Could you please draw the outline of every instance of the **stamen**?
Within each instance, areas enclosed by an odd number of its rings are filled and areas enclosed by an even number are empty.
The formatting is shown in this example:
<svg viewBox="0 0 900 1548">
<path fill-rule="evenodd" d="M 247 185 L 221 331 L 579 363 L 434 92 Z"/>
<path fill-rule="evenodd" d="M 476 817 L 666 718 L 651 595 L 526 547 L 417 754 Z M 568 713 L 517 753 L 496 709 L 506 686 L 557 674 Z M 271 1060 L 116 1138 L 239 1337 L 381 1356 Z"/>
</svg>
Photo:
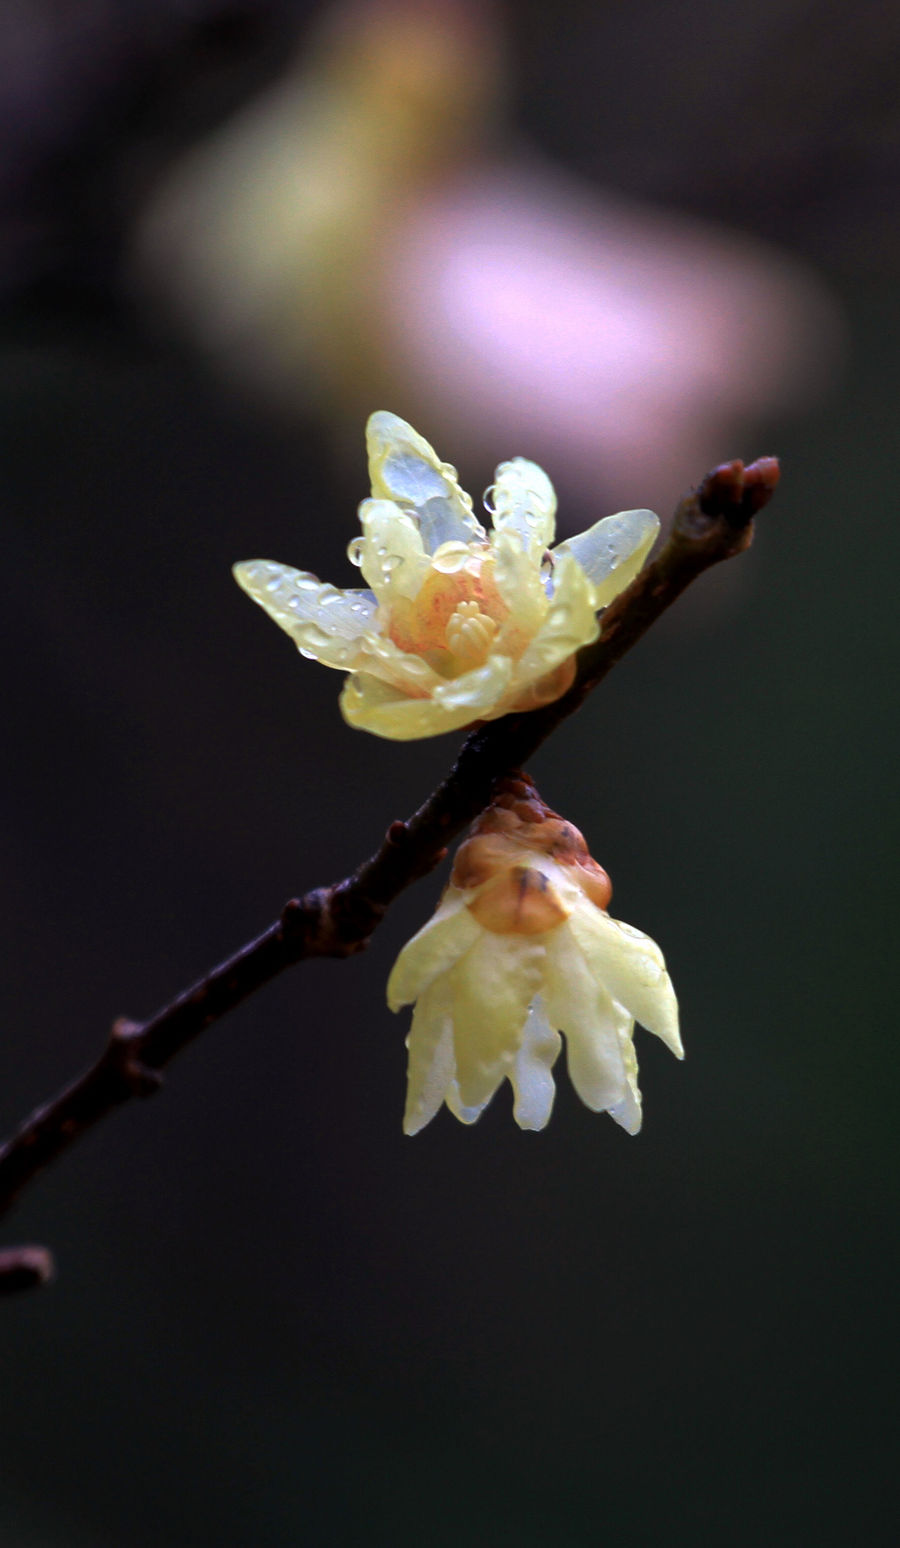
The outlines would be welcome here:
<svg viewBox="0 0 900 1548">
<path fill-rule="evenodd" d="M 448 649 L 456 656 L 468 662 L 479 662 L 485 659 L 498 630 L 497 621 L 482 612 L 476 600 L 468 600 L 459 604 L 447 622 L 445 636 Z"/>
</svg>

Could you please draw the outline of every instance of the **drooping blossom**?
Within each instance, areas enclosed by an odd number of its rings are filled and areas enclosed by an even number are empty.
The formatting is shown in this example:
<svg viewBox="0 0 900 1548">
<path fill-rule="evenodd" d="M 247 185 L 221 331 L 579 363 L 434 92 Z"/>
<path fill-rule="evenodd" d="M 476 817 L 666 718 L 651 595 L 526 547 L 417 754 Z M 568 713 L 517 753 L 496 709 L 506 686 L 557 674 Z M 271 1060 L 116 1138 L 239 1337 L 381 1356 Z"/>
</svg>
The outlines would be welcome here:
<svg viewBox="0 0 900 1548">
<path fill-rule="evenodd" d="M 493 531 L 481 526 L 452 466 L 439 460 L 429 443 L 398 416 L 383 411 L 370 416 L 366 432 L 372 496 L 360 505 L 362 535 L 349 544 L 349 558 L 361 569 L 366 588 L 341 590 L 312 575 L 266 559 L 235 565 L 237 582 L 293 639 L 301 653 L 348 674 L 339 702 L 348 723 L 392 739 L 417 739 L 550 702 L 565 692 L 574 678 L 576 650 L 598 637 L 597 614 L 631 581 L 643 563 L 660 525 L 652 511 L 634 510 L 610 516 L 553 549 L 556 501 L 551 481 L 537 465 L 519 457 L 499 465 L 489 494 Z"/>
<path fill-rule="evenodd" d="M 677 1001 L 659 947 L 640 931 L 609 916 L 611 886 L 606 872 L 592 859 L 582 834 L 544 804 L 530 781 L 521 776 L 506 783 L 458 851 L 450 882 L 432 919 L 401 951 L 388 982 L 388 1002 L 393 1011 L 415 1001 L 410 1034 L 405 1132 L 415 1134 L 431 1120 L 444 1102 L 461 1122 L 474 1123 L 506 1078 L 514 1090 L 514 1118 L 522 1129 L 542 1129 L 548 1122 L 555 1094 L 552 1068 L 565 1038 L 569 1075 L 580 1098 L 593 1110 L 606 1111 L 630 1134 L 641 1126 L 641 1103 L 633 1038 L 635 1020 L 657 1035 L 681 1059 Z"/>
</svg>

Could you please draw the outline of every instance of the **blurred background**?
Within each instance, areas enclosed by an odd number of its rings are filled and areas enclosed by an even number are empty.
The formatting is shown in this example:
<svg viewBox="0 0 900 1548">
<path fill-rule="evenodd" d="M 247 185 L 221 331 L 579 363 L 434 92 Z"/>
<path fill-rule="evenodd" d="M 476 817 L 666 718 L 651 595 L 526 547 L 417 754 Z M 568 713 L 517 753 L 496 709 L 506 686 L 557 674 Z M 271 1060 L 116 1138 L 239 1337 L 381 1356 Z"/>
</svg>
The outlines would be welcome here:
<svg viewBox="0 0 900 1548">
<path fill-rule="evenodd" d="M 435 1545 L 814 1545 L 893 1542 L 896 1253 L 896 610 L 890 577 L 900 561 L 895 464 L 900 326 L 900 13 L 871 0 L 588 4 L 365 3 L 303 6 L 284 0 L 8 1 L 0 13 L 0 321 L 7 753 L 3 762 L 0 1113 L 5 1129 L 94 1057 L 115 1014 L 145 1015 L 274 918 L 286 897 L 351 870 L 444 774 L 460 738 L 400 746 L 351 732 L 336 710 L 340 677 L 305 661 L 233 585 L 230 563 L 259 554 L 353 584 L 345 550 L 366 485 L 362 422 L 378 406 L 409 417 L 478 497 L 498 461 L 520 453 L 544 464 L 560 492 L 560 537 L 621 506 L 653 505 L 663 514 L 717 460 L 780 453 L 785 481 L 748 557 L 699 583 L 531 765 L 545 798 L 582 828 L 615 885 L 613 912 L 661 941 L 682 1003 L 686 1065 L 639 1032 L 645 1127 L 635 1140 L 578 1104 L 560 1067 L 555 1115 L 541 1137 L 518 1132 L 503 1092 L 472 1131 L 443 1113 L 414 1141 L 401 1135 L 407 1021 L 386 1012 L 383 987 L 396 951 L 432 910 L 442 878 L 412 888 L 359 959 L 302 965 L 209 1033 L 171 1070 L 163 1096 L 112 1118 L 30 1190 L 2 1237 L 50 1243 L 61 1272 L 52 1290 L 3 1305 L 1 1548 L 275 1548 L 298 1544 Z"/>
</svg>

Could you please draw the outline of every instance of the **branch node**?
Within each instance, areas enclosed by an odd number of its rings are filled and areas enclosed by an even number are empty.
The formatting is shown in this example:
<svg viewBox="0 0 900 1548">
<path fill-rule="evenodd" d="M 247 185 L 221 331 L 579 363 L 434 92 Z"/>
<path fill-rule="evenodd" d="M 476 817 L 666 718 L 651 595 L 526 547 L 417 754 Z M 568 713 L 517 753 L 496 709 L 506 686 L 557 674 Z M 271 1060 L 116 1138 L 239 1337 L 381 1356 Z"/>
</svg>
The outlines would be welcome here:
<svg viewBox="0 0 900 1548">
<path fill-rule="evenodd" d="M 154 1094 L 163 1086 L 164 1078 L 160 1071 L 145 1064 L 140 1057 L 143 1034 L 143 1026 L 126 1017 L 119 1017 L 112 1025 L 108 1050 L 109 1057 L 133 1095 L 144 1098 Z"/>
</svg>

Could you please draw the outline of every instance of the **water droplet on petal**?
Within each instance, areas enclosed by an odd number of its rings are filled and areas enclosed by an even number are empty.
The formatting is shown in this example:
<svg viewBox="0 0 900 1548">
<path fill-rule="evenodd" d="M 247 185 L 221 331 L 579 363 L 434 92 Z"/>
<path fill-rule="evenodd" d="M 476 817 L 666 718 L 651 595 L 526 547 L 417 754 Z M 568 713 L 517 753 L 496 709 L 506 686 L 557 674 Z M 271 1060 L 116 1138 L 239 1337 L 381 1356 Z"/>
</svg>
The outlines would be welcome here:
<svg viewBox="0 0 900 1548">
<path fill-rule="evenodd" d="M 357 537 L 350 542 L 347 549 L 347 557 L 354 566 L 359 567 L 362 565 L 365 551 L 366 541 L 363 537 Z"/>
<path fill-rule="evenodd" d="M 457 573 L 465 567 L 471 557 L 469 545 L 461 542 L 447 542 L 436 549 L 431 560 L 433 568 L 440 573 L 447 574 Z"/>
</svg>

